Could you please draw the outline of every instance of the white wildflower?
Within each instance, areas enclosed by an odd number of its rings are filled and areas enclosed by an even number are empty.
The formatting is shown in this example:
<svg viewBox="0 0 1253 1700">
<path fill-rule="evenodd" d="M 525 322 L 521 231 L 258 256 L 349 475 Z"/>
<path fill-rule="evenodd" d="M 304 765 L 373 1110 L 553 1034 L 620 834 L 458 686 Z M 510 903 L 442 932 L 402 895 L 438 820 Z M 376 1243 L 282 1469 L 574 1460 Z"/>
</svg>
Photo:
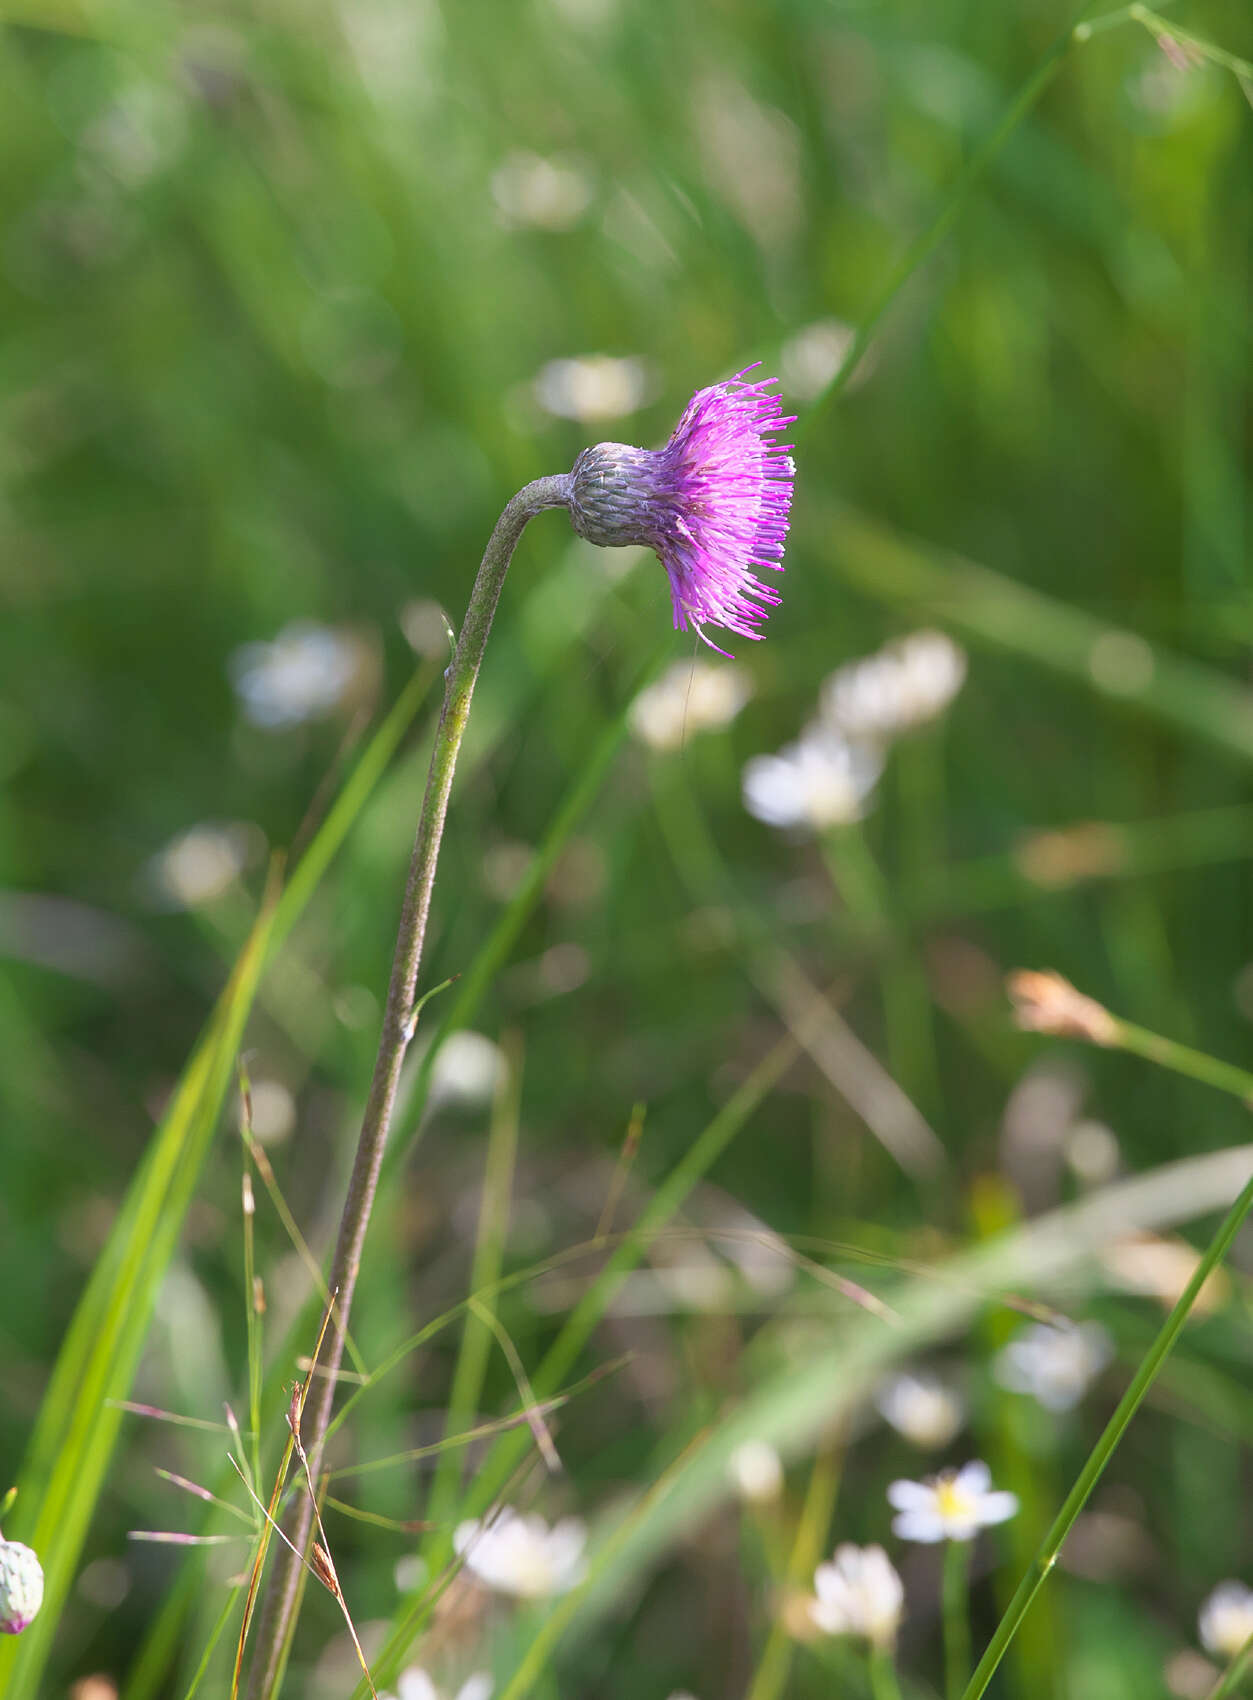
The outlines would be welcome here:
<svg viewBox="0 0 1253 1700">
<path fill-rule="evenodd" d="M 840 667 L 823 685 L 820 698 L 822 719 L 845 738 L 862 738 L 881 743 L 938 717 L 957 694 L 966 676 L 966 653 L 945 634 L 934 630 L 921 630 L 887 645 L 875 654 Z"/>
<path fill-rule="evenodd" d="M 892 1522 L 893 1532 L 901 1539 L 925 1543 L 971 1539 L 980 1528 L 1005 1521 L 1016 1513 L 1019 1501 L 1014 1493 L 991 1490 L 990 1470 L 982 1461 L 972 1461 L 956 1471 L 945 1471 L 922 1482 L 903 1480 L 893 1482 L 886 1491 L 889 1502 L 899 1514 Z"/>
<path fill-rule="evenodd" d="M 737 1491 L 744 1500 L 751 1502 L 769 1502 L 778 1498 L 783 1488 L 783 1467 L 778 1453 L 772 1445 L 761 1439 L 750 1439 L 737 1447 L 731 1455 L 728 1466 L 729 1473 Z"/>
<path fill-rule="evenodd" d="M 466 1029 L 452 1033 L 439 1048 L 432 1068 L 429 1097 L 431 1102 L 441 1104 L 451 1102 L 467 1107 L 491 1101 L 503 1074 L 505 1063 L 500 1047 L 485 1035 Z"/>
<path fill-rule="evenodd" d="M 884 1384 L 875 1396 L 876 1406 L 886 1421 L 911 1443 L 925 1449 L 938 1450 L 947 1445 L 961 1429 L 966 1419 L 965 1401 L 955 1389 L 930 1375 L 902 1373 Z"/>
<path fill-rule="evenodd" d="M 1253 1590 L 1238 1580 L 1228 1580 L 1219 1584 L 1204 1601 L 1198 1618 L 1200 1641 L 1210 1654 L 1230 1661 L 1240 1652 L 1253 1634 Z"/>
<path fill-rule="evenodd" d="M 1096 1322 L 1073 1326 L 1057 1326 L 1039 1322 L 1022 1330 L 997 1354 L 992 1370 L 998 1382 L 1010 1391 L 1029 1394 L 1050 1412 L 1065 1412 L 1080 1402 L 1090 1384 L 1113 1357 L 1113 1344 L 1107 1331 Z"/>
<path fill-rule="evenodd" d="M 631 728 L 637 738 L 654 749 L 668 750 L 680 747 L 688 736 L 704 731 L 719 730 L 730 724 L 752 695 L 752 682 L 743 669 L 731 664 L 715 665 L 699 660 L 677 662 L 636 696 L 629 712 Z"/>
<path fill-rule="evenodd" d="M 1114 1241 L 1101 1250 L 1101 1260 L 1114 1283 L 1125 1289 L 1152 1297 L 1165 1309 L 1171 1309 L 1194 1276 L 1201 1255 L 1183 1239 L 1162 1238 L 1146 1232 L 1129 1234 Z M 1191 1308 L 1194 1318 L 1206 1315 L 1221 1307 L 1230 1295 L 1230 1280 L 1224 1269 L 1217 1266 L 1206 1278 Z"/>
<path fill-rule="evenodd" d="M 194 908 L 210 902 L 225 893 L 239 878 L 263 842 L 257 827 L 242 822 L 207 822 L 196 825 L 173 838 L 148 864 L 148 878 L 160 902 L 180 908 Z"/>
<path fill-rule="evenodd" d="M 855 333 L 852 327 L 839 320 L 829 318 L 813 322 L 802 328 L 784 343 L 780 356 L 780 372 L 785 393 L 801 401 L 813 400 L 823 392 L 839 371 L 854 341 Z"/>
<path fill-rule="evenodd" d="M 261 1145 L 277 1144 L 287 1139 L 295 1128 L 297 1117 L 296 1100 L 288 1087 L 280 1080 L 260 1078 L 251 1083 L 249 1098 L 251 1113 L 251 1133 Z"/>
<path fill-rule="evenodd" d="M 851 743 L 842 737 L 810 727 L 800 740 L 773 754 L 755 756 L 746 763 L 742 777 L 743 800 L 747 811 L 767 824 L 783 829 L 817 831 L 860 819 L 883 767 L 881 755 L 864 745 Z"/>
<path fill-rule="evenodd" d="M 381 1695 L 379 1700 L 443 1700 L 441 1693 L 424 1669 L 414 1666 L 403 1671 L 398 1678 L 395 1695 Z M 477 1672 L 470 1676 L 455 1693 L 451 1700 L 490 1700 L 493 1684 L 491 1676 L 485 1672 Z"/>
<path fill-rule="evenodd" d="M 553 231 L 564 231 L 576 224 L 592 200 L 593 185 L 586 171 L 575 161 L 557 158 L 549 159 L 532 152 L 519 150 L 510 154 L 491 177 L 491 191 L 504 223 L 511 226 L 526 226 Z"/>
<path fill-rule="evenodd" d="M 404 637 L 416 654 L 426 659 L 450 660 L 456 641 L 456 633 L 446 611 L 440 603 L 431 598 L 419 598 L 407 602 L 400 610 L 399 621 Z"/>
<path fill-rule="evenodd" d="M 846 1543 L 836 1548 L 833 1562 L 820 1565 L 815 1572 L 815 1597 L 810 1603 L 810 1617 L 823 1633 L 859 1635 L 879 1646 L 891 1646 L 903 1613 L 904 1593 L 901 1579 L 881 1546 L 873 1545 L 862 1548 Z"/>
<path fill-rule="evenodd" d="M 550 360 L 534 379 L 533 394 L 541 409 L 548 414 L 587 423 L 616 419 L 636 412 L 647 398 L 650 388 L 649 374 L 643 363 L 634 357 L 593 356 Z"/>
<path fill-rule="evenodd" d="M 358 656 L 353 642 L 343 634 L 310 621 L 295 621 L 286 626 L 272 642 L 251 642 L 236 650 L 229 661 L 232 679 L 246 716 L 256 725 L 271 729 L 290 727 L 327 714 L 341 701 L 358 668 Z"/>
<path fill-rule="evenodd" d="M 454 1549 L 464 1558 L 467 1569 L 482 1583 L 493 1590 L 519 1598 L 537 1599 L 567 1592 L 581 1581 L 587 1568 L 582 1554 L 586 1543 L 586 1527 L 579 1519 L 567 1518 L 550 1528 L 541 1516 L 522 1515 L 507 1507 L 491 1520 L 471 1520 L 458 1525 L 454 1535 Z"/>
</svg>

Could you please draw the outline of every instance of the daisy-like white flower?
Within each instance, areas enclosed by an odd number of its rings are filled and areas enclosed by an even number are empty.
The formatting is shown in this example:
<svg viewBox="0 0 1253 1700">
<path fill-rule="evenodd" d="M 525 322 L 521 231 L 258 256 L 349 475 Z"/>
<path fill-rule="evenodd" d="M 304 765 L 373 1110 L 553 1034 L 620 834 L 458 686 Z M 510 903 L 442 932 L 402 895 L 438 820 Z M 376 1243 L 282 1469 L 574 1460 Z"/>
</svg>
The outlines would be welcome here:
<svg viewBox="0 0 1253 1700">
<path fill-rule="evenodd" d="M 926 1449 L 937 1450 L 947 1445 L 958 1433 L 965 1422 L 966 1410 L 964 1400 L 955 1389 L 930 1375 L 902 1373 L 884 1384 L 875 1396 L 876 1406 L 886 1421 L 911 1443 Z"/>
<path fill-rule="evenodd" d="M 971 1539 L 980 1528 L 1004 1522 L 1018 1511 L 1018 1497 L 1010 1492 L 992 1490 L 990 1471 L 982 1461 L 972 1461 L 956 1471 L 944 1471 L 920 1483 L 907 1480 L 894 1481 L 887 1490 L 888 1501 L 898 1512 L 892 1523 L 893 1532 L 902 1539 L 924 1543 Z"/>
<path fill-rule="evenodd" d="M 1090 1322 L 1078 1326 L 1060 1327 L 1045 1323 L 1033 1324 L 1019 1332 L 997 1355 L 992 1370 L 998 1382 L 1010 1391 L 1029 1394 L 1050 1412 L 1066 1412 L 1078 1404 L 1097 1375 L 1106 1367 L 1113 1355 L 1113 1344 L 1107 1331 L 1099 1324 Z"/>
<path fill-rule="evenodd" d="M 454 1550 L 464 1558 L 467 1569 L 484 1585 L 498 1592 L 520 1598 L 539 1599 L 567 1592 L 581 1581 L 587 1569 L 583 1555 L 587 1534 L 585 1525 L 575 1517 L 562 1520 L 551 1528 L 540 1515 L 523 1515 L 505 1507 L 494 1519 L 465 1521 L 454 1531 Z"/>
<path fill-rule="evenodd" d="M 425 1670 L 415 1666 L 404 1670 L 398 1678 L 395 1695 L 382 1695 L 379 1700 L 443 1700 L 441 1693 Z M 490 1673 L 478 1672 L 470 1676 L 455 1693 L 451 1700 L 490 1700 L 493 1684 Z"/>
<path fill-rule="evenodd" d="M 967 664 L 965 652 L 943 632 L 923 629 L 890 643 L 873 655 L 843 665 L 826 680 L 821 693 L 822 718 L 843 736 L 886 742 L 904 732 L 937 718 L 954 698 L 965 679 Z"/>
<path fill-rule="evenodd" d="M 614 357 L 606 354 L 551 360 L 541 369 L 532 386 L 535 399 L 544 411 L 554 416 L 573 419 L 586 424 L 601 423 L 637 412 L 646 400 L 650 386 L 648 369 L 635 357 Z"/>
<path fill-rule="evenodd" d="M 810 728 L 801 739 L 776 753 L 755 756 L 746 763 L 742 775 L 742 795 L 747 811 L 767 824 L 784 830 L 816 832 L 860 819 L 882 770 L 882 755 L 865 745 L 852 743 L 834 734 Z"/>
<path fill-rule="evenodd" d="M 820 1565 L 814 1574 L 815 1596 L 810 1603 L 810 1617 L 823 1633 L 861 1635 L 879 1647 L 892 1645 L 903 1613 L 904 1591 L 900 1577 L 881 1546 L 873 1545 L 862 1548 L 846 1543 L 836 1548 L 833 1562 Z"/>
<path fill-rule="evenodd" d="M 171 840 L 148 864 L 147 880 L 159 904 L 192 909 L 212 901 L 231 888 L 265 844 L 258 828 L 246 822 L 207 822 L 191 827 Z"/>
<path fill-rule="evenodd" d="M 43 1602 L 44 1578 L 41 1564 L 35 1552 L 23 1543 L 0 1539 L 0 1634 L 17 1634 L 24 1630 L 37 1614 Z"/>
<path fill-rule="evenodd" d="M 752 682 L 740 666 L 712 665 L 696 660 L 676 663 L 635 697 L 628 716 L 633 733 L 644 743 L 657 750 L 674 750 L 695 733 L 722 729 L 732 721 L 752 695 Z"/>
<path fill-rule="evenodd" d="M 290 727 L 331 713 L 351 684 L 360 659 L 352 640 L 344 634 L 311 621 L 294 621 L 283 628 L 273 642 L 252 642 L 240 646 L 229 659 L 232 679 L 246 716 L 257 726 L 274 729 Z"/>
<path fill-rule="evenodd" d="M 506 1065 L 502 1050 L 489 1037 L 469 1029 L 464 1029 L 452 1034 L 439 1048 L 431 1073 L 430 1099 L 441 1106 L 449 1103 L 467 1107 L 490 1102 L 497 1088 Z"/>
<path fill-rule="evenodd" d="M 1253 1590 L 1238 1580 L 1228 1580 L 1219 1584 L 1204 1601 L 1199 1614 L 1198 1626 L 1201 1643 L 1211 1655 L 1230 1661 L 1240 1652 L 1253 1634 Z"/>
<path fill-rule="evenodd" d="M 760 639 L 759 627 L 780 599 L 778 591 L 755 575 L 755 567 L 781 571 L 795 469 L 787 445 L 772 440 L 795 416 L 783 416 L 780 398 L 767 392 L 777 379 L 749 381 L 741 373 L 694 395 L 666 446 L 653 452 L 618 443 L 600 443 L 581 452 L 571 475 L 569 508 L 575 531 L 600 546 L 644 545 L 654 549 L 669 577 L 675 628 L 684 632 L 690 625 L 710 647 L 725 655 L 705 634 L 708 623 L 743 637 Z"/>
<path fill-rule="evenodd" d="M 782 1463 L 778 1453 L 769 1442 L 756 1438 L 744 1442 L 734 1450 L 729 1460 L 728 1468 L 731 1479 L 740 1497 L 749 1502 L 765 1503 L 777 1499 L 783 1489 L 784 1475 Z"/>
</svg>

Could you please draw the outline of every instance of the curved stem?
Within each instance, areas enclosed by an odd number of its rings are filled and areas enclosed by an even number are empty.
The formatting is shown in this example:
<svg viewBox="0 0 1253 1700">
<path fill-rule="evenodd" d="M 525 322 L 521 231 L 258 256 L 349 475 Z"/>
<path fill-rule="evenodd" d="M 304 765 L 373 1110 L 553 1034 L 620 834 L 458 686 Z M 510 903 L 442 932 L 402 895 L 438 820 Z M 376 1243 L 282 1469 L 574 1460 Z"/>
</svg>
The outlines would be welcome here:
<svg viewBox="0 0 1253 1700">
<path fill-rule="evenodd" d="M 450 667 L 406 887 L 377 1056 L 342 1215 L 328 1285 L 336 1295 L 336 1327 L 329 1330 L 321 1373 L 313 1378 L 302 1426 L 311 1472 L 316 1476 L 333 1403 L 348 1319 L 404 1058 L 416 1027 L 415 994 L 440 847 L 455 766 L 491 624 L 514 548 L 527 522 L 544 509 L 569 505 L 570 475 L 556 475 L 531 482 L 508 503 L 488 541 Z M 280 1545 L 267 1586 L 247 1693 L 250 1700 L 272 1700 L 282 1673 L 298 1604 L 301 1567 L 291 1549 Z M 287 1518 L 287 1534 L 298 1553 L 306 1550 L 313 1509 L 306 1496 L 299 1497 Z"/>
</svg>

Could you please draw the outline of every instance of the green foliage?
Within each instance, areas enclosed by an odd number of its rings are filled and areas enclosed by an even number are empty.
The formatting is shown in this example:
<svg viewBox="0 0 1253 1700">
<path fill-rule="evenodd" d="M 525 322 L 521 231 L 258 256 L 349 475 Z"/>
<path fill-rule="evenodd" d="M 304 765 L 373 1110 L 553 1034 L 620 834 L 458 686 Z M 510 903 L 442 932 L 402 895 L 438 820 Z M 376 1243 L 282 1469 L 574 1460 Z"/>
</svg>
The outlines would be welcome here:
<svg viewBox="0 0 1253 1700">
<path fill-rule="evenodd" d="M 1249 636 L 1250 25 L 1241 0 L 1122 8 L 1072 36 L 1072 7 L 605 0 L 321 0 L 301 8 L 19 0 L 0 28 L 0 1245 L 0 1488 L 22 1488 L 4 1533 L 38 1546 L 50 1584 L 43 1616 L 0 1651 L 0 1690 L 26 1700 L 103 1670 L 134 1700 L 186 1693 L 217 1623 L 204 1692 L 224 1692 L 238 1619 L 223 1609 L 245 1556 L 125 1544 L 126 1530 L 230 1527 L 153 1475 L 154 1461 L 242 1503 L 221 1435 L 124 1416 L 124 1397 L 210 1422 L 251 1403 L 238 1148 L 224 1110 L 242 1049 L 250 1078 L 295 1117 L 268 1155 L 296 1222 L 324 1254 L 363 1102 L 429 741 L 411 732 L 448 659 L 433 604 L 458 621 L 485 538 L 507 496 L 601 436 L 656 442 L 692 389 L 760 357 L 798 400 L 798 492 L 781 609 L 740 661 L 756 694 L 730 727 L 660 754 L 628 739 L 629 701 L 658 666 L 669 602 L 655 562 L 585 548 L 555 513 L 531 525 L 509 576 L 457 777 L 422 986 L 454 982 L 426 1011 L 351 1325 L 367 1378 L 334 1436 L 338 1466 L 406 1459 L 335 1483 L 327 1524 L 347 1602 L 388 1682 L 414 1657 L 446 1679 L 489 1664 L 508 1694 L 869 1693 L 861 1659 L 784 1634 L 779 1605 L 837 1539 L 889 1541 L 885 1483 L 927 1466 L 876 1420 L 866 1397 L 890 1367 L 938 1351 L 969 1383 L 974 1427 L 952 1449 L 1035 1489 L 972 1575 L 976 1659 L 1126 1389 L 1148 1395 L 1091 1503 L 1150 1558 L 1053 1572 L 991 1694 L 1153 1693 L 1214 1582 L 1253 1571 L 1237 1485 L 1249 1462 L 1247 1257 L 1149 1388 L 1158 1306 L 1118 1291 L 1102 1254 L 1129 1227 L 1204 1242 L 1247 1178 L 1247 1110 L 1206 1058 L 1248 1053 Z M 857 839 L 793 842 L 750 819 L 739 800 L 742 762 L 797 736 L 832 668 L 922 624 L 970 646 L 969 679 L 944 722 L 900 742 Z M 446 1572 L 454 1525 L 500 1495 L 594 1523 L 591 1585 L 548 1608 L 487 1610 Z M 987 1372 L 1020 1302 L 1101 1315 L 1120 1356 L 1078 1412 L 1031 1426 Z M 285 1438 L 282 1414 L 320 1304 L 260 1186 L 255 1265 L 264 1282 L 261 1498 Z M 338 631 L 352 670 L 337 704 L 285 727 L 257 724 L 234 689 L 243 650 L 304 619 Z M 1039 1051 L 1008 1022 L 999 979 L 1017 964 L 1054 968 L 1132 1023 L 1141 1053 Z M 334 1602 L 310 1588 L 286 1692 L 347 1693 L 356 1679 Z M 516 1099 L 460 1101 L 440 1074 L 436 1045 L 466 1025 L 509 1043 Z M 944 1150 L 934 1169 L 904 1167 L 867 1109 L 865 1058 L 894 1072 Z M 901 1689 L 941 1683 L 937 1573 L 912 1570 Z M 735 1445 L 764 1435 L 786 1452 L 789 1486 L 776 1507 L 727 1509 Z M 203 825 L 237 870 L 180 904 L 168 847 Z M 786 1235 L 793 1270 L 775 1290 L 752 1285 L 739 1236 Z M 1119 1172 L 1093 1182 L 1066 1155 L 1092 1120 L 1115 1130 Z M 565 1474 L 548 1477 L 520 1409 L 519 1367 L 546 1414 Z M 613 1178 L 633 1104 L 646 1105 L 638 1152 Z M 265 903 L 266 847 L 288 853 L 286 888 Z M 399 1594 L 393 1567 L 420 1547 L 428 1581 Z M 432 1457 L 449 1410 L 474 1443 Z"/>
</svg>

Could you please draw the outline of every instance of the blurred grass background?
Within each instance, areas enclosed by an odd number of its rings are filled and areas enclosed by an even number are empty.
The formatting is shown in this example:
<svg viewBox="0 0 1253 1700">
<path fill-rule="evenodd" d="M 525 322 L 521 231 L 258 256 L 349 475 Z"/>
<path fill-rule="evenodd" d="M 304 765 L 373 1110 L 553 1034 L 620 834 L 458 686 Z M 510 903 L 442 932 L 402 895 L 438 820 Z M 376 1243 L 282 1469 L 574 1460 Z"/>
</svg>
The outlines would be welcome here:
<svg viewBox="0 0 1253 1700">
<path fill-rule="evenodd" d="M 785 1027 L 761 983 L 758 932 L 787 952 L 885 1062 L 878 965 L 904 958 L 926 976 L 908 1091 L 945 1146 L 943 1172 L 921 1187 L 898 1169 L 815 1065 L 798 1062 L 690 1202 L 689 1225 L 750 1221 L 903 1259 L 927 1257 L 1075 1192 L 1065 1138 L 1086 1117 L 1111 1126 L 1129 1173 L 1246 1138 L 1241 1107 L 1112 1055 L 1057 1059 L 1009 1028 L 999 978 L 1014 964 L 1052 965 L 1129 1018 L 1239 1061 L 1253 1020 L 1248 567 L 1253 118 L 1239 79 L 1127 24 L 1078 47 L 980 182 L 948 239 L 900 296 L 852 385 L 821 405 L 847 334 L 1073 13 L 1057 0 L 1016 5 L 636 0 L 350 0 L 297 7 L 21 1 L 0 11 L 0 1211 L 0 1490 L 15 1476 L 61 1336 L 151 1128 L 254 916 L 268 850 L 307 839 L 309 810 L 440 635 L 429 603 L 459 619 L 485 537 L 507 496 L 600 437 L 660 441 L 692 390 L 759 358 L 781 376 L 804 433 L 784 600 L 761 646 L 739 646 L 756 695 L 731 728 L 662 758 L 630 745 L 617 757 L 473 1023 L 524 1058 L 510 1268 L 541 1260 L 594 1233 L 633 1104 L 648 1105 L 629 1214 Z M 670 622 L 660 568 L 579 545 L 559 514 L 535 522 L 517 555 L 491 647 L 445 842 L 425 984 L 466 969 L 599 737 L 620 713 Z M 1249 1564 L 1247 1290 L 1240 1276 L 1228 1311 L 1191 1332 L 1173 1389 L 1133 1432 L 1109 1489 L 1146 1555 L 1101 1580 L 1061 1577 L 1049 1659 L 1008 1668 L 1006 1694 L 1153 1695 L 1207 1588 Z M 370 1064 L 427 745 L 414 737 L 386 776 L 265 985 L 247 1039 L 251 1078 L 273 1087 L 275 1171 L 300 1224 L 319 1248 L 333 1225 Z M 942 625 L 971 650 L 970 677 L 948 718 L 895 753 L 865 833 L 886 874 L 887 912 L 870 930 L 840 912 L 819 849 L 778 837 L 742 810 L 741 763 L 795 736 L 832 668 L 921 623 Z M 541 1505 L 590 1513 L 638 1484 L 784 1349 L 755 1313 L 794 1304 L 736 1288 L 735 1302 L 679 1302 L 608 1323 L 594 1350 L 638 1365 L 574 1403 L 558 1434 L 568 1473 Z M 689 1538 L 551 1678 L 551 1693 L 732 1695 L 747 1689 L 770 1617 L 770 1560 L 723 1518 Z M 353 1323 L 368 1362 L 466 1291 L 489 1112 L 442 1097 L 388 1191 Z M 169 1581 L 168 1555 L 125 1545 L 127 1528 L 190 1526 L 150 1461 L 208 1478 L 221 1449 L 131 1424 L 124 1432 L 46 1679 L 49 1696 L 91 1671 L 124 1680 Z M 137 1397 L 213 1419 L 245 1376 L 238 1156 L 228 1126 L 211 1157 L 152 1328 Z M 335 629 L 349 674 L 331 713 L 261 726 L 236 688 L 247 654 L 299 620 Z M 1023 1554 L 1082 1459 L 1089 1419 L 1033 1426 L 988 1385 L 976 1403 L 976 1442 L 1025 1497 Z M 456 1352 L 451 1333 L 361 1403 L 350 1445 L 364 1459 L 437 1437 Z M 388 1617 L 405 1538 L 344 1525 L 340 1563 L 359 1623 Z M 884 1537 L 883 1483 L 918 1462 L 881 1430 L 840 1492 L 832 1533 Z M 501 1312 L 525 1363 L 537 1362 L 569 1297 L 519 1291 Z M 1253 54 L 1247 5 L 1197 0 L 1170 15 L 1236 54 Z M 299 1692 L 329 1693 L 334 1612 L 317 1601 L 298 1642 Z M 168 851 L 206 825 L 228 872 L 188 898 Z M 298 1286 L 281 1226 L 262 1210 L 258 1255 L 280 1317 Z M 976 1384 L 1007 1323 L 994 1312 L 948 1347 Z M 372 1509 L 421 1518 L 425 1476 L 379 1476 Z M 1106 1316 L 1132 1363 L 1154 1309 L 1125 1302 Z M 830 1693 L 830 1671 L 804 1653 L 787 1692 Z M 512 1378 L 493 1357 L 484 1408 L 510 1408 Z M 706 862 L 706 834 L 718 850 L 715 890 L 684 877 Z"/>
</svg>

